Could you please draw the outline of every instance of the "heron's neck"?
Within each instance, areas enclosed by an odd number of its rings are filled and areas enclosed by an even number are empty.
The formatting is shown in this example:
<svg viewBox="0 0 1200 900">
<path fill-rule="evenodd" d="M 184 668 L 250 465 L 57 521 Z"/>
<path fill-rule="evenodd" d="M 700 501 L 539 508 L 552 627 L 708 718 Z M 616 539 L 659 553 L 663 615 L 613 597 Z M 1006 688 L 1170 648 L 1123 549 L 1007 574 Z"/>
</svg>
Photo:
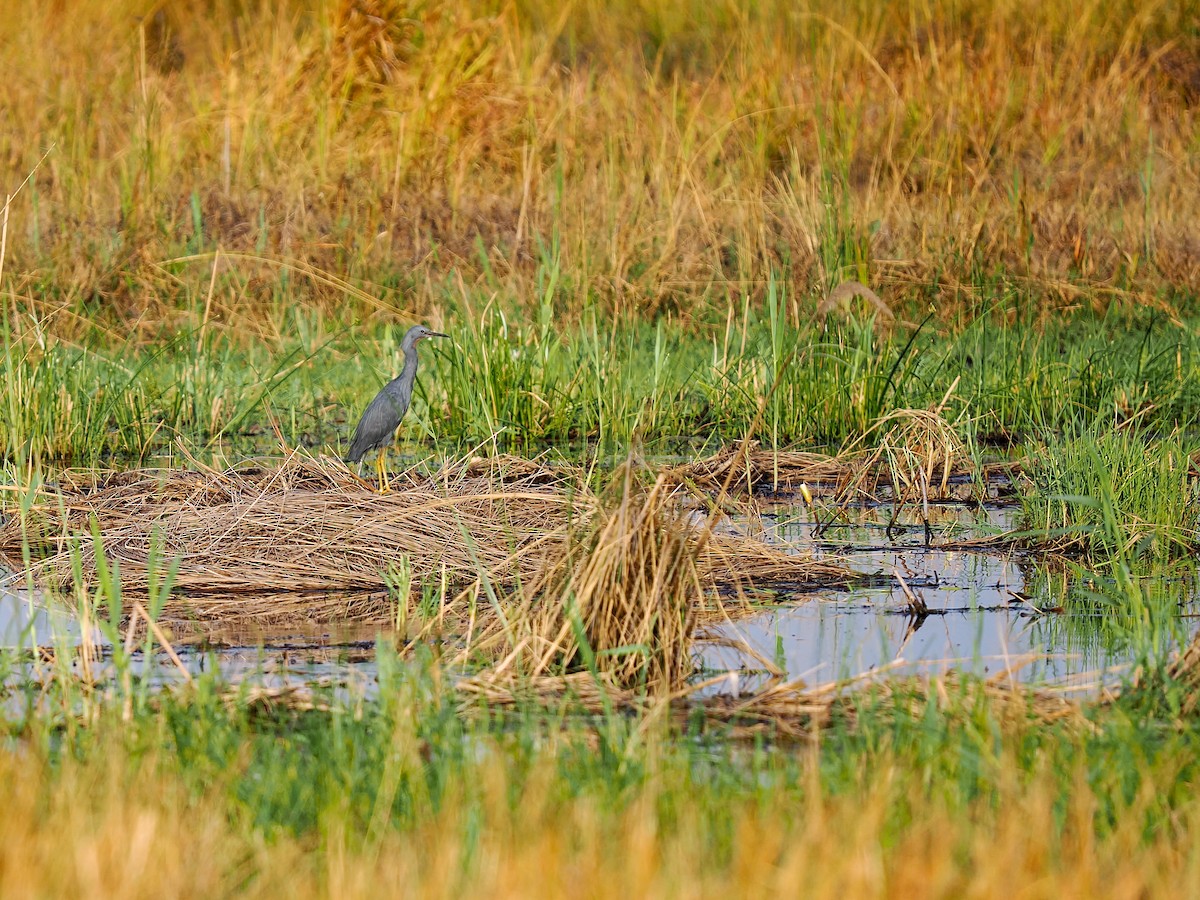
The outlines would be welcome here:
<svg viewBox="0 0 1200 900">
<path fill-rule="evenodd" d="M 418 366 L 418 355 L 416 343 L 403 349 L 405 358 L 402 374 L 407 376 L 411 379 L 415 376 Z"/>
</svg>

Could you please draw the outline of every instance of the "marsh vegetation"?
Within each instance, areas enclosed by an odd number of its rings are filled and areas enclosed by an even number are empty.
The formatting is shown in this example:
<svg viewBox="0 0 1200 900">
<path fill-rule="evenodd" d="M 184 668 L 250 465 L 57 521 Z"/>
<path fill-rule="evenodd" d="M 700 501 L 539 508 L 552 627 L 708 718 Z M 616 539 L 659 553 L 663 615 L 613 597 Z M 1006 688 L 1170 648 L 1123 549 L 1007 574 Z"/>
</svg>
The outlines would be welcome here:
<svg viewBox="0 0 1200 900">
<path fill-rule="evenodd" d="M 0 38 L 0 196 L 0 561 L 0 734 L 0 882 L 29 894 L 377 896 L 380 888 L 432 895 L 661 895 L 988 896 L 1026 886 L 1049 895 L 1183 896 L 1200 893 L 1195 844 L 1200 644 L 1193 642 L 1200 463 L 1199 20 L 1192 2 L 844 4 L 362 0 L 171 3 L 14 0 Z M 400 336 L 415 321 L 452 336 L 429 353 L 388 463 L 396 490 L 383 497 L 342 461 L 359 412 L 401 365 Z M 871 285 L 883 301 L 835 292 L 847 280 Z"/>
</svg>

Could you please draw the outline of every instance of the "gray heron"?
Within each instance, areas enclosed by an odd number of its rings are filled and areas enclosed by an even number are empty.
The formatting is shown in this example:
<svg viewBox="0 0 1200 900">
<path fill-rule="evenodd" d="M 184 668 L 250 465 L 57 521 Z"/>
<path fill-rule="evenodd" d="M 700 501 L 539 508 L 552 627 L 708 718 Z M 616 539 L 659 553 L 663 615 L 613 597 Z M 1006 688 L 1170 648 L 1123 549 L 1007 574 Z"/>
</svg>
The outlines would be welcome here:
<svg viewBox="0 0 1200 900">
<path fill-rule="evenodd" d="M 429 337 L 445 338 L 449 336 L 433 331 L 420 324 L 409 329 L 403 339 L 404 365 L 401 373 L 382 388 L 368 406 L 355 430 L 347 458 L 347 462 L 360 463 L 367 452 L 374 449 L 379 451 L 376 464 L 380 494 L 390 492 L 390 485 L 384 464 L 386 448 L 409 407 L 418 367 L 417 343 Z"/>
</svg>

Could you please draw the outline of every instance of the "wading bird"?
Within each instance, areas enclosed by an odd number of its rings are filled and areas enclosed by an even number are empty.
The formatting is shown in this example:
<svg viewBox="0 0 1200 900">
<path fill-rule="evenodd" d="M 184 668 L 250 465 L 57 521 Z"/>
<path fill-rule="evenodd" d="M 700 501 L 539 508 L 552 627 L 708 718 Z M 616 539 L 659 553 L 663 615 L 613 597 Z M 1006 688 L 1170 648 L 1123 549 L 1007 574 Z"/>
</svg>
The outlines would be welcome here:
<svg viewBox="0 0 1200 900">
<path fill-rule="evenodd" d="M 432 331 L 420 324 L 409 329 L 401 342 L 405 359 L 402 373 L 386 385 L 369 404 L 355 430 L 347 459 L 350 463 L 361 463 L 363 456 L 372 449 L 379 450 L 376 466 L 380 493 L 390 492 L 390 486 L 385 467 L 385 450 L 409 407 L 418 367 L 417 344 L 423 339 L 433 337 L 445 338 L 449 335 Z"/>
</svg>

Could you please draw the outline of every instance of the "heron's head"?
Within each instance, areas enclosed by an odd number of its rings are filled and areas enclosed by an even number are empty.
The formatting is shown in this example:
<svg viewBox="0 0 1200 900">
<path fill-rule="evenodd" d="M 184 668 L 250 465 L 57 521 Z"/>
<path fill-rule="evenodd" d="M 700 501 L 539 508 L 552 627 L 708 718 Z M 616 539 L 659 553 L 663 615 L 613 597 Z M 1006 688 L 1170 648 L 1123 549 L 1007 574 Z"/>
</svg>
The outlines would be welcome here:
<svg viewBox="0 0 1200 900">
<path fill-rule="evenodd" d="M 420 341 L 424 339 L 433 337 L 438 338 L 445 338 L 449 335 L 433 331 L 422 325 L 416 325 L 409 329 L 404 338 L 402 344 L 403 348 L 410 348 L 416 345 Z"/>
</svg>

